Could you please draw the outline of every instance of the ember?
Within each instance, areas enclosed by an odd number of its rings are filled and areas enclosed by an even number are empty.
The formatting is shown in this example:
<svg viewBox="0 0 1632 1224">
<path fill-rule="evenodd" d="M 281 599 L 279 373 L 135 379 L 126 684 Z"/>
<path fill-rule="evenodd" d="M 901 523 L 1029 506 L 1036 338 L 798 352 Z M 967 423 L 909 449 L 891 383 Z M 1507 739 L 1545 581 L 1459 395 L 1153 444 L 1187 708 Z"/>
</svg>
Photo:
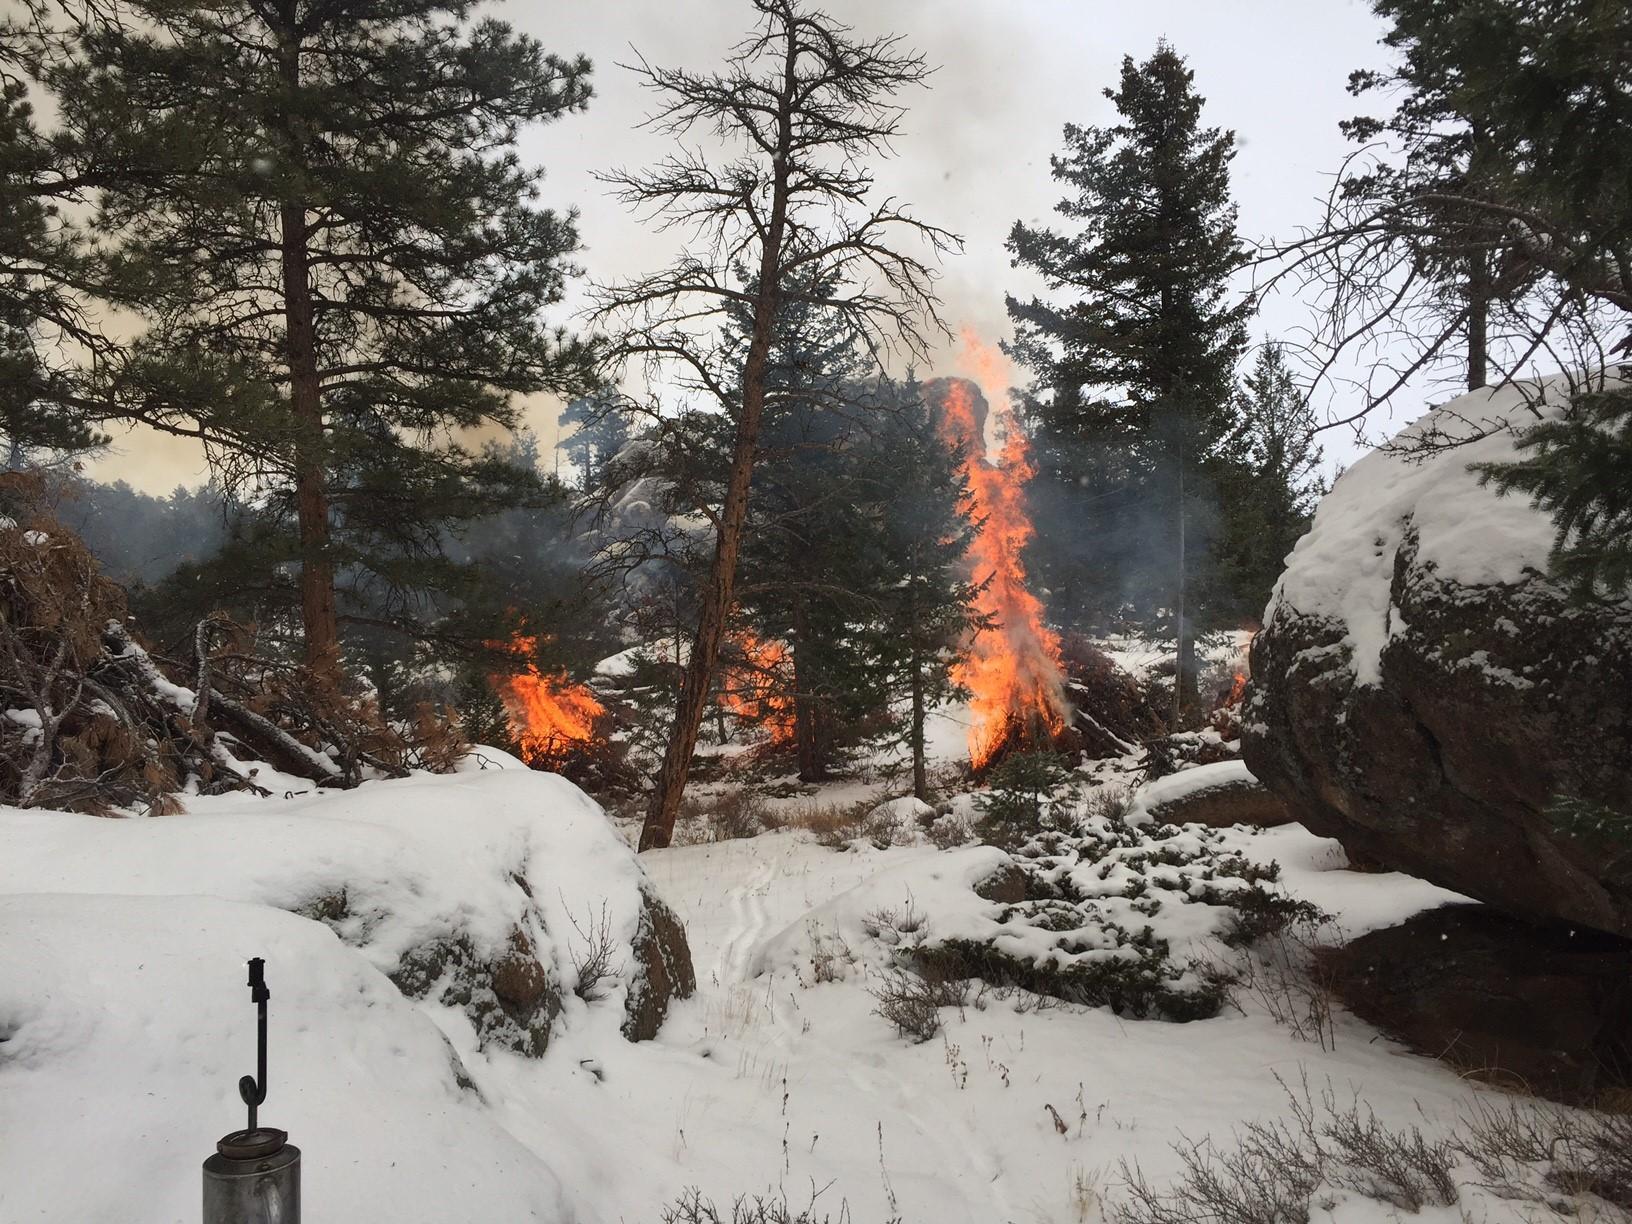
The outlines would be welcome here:
<svg viewBox="0 0 1632 1224">
<path fill-rule="evenodd" d="M 1022 554 L 1034 531 L 1025 503 L 1024 488 L 1034 471 L 1028 456 L 1027 441 L 1013 415 L 1008 394 L 1008 360 L 965 329 L 963 361 L 991 407 L 1002 443 L 995 459 L 987 448 L 983 407 L 968 380 L 949 380 L 942 406 L 942 433 L 948 443 L 965 445 L 965 471 L 973 496 L 975 516 L 982 524 L 968 557 L 976 580 L 987 582 L 977 602 L 978 609 L 992 618 L 993 628 L 977 635 L 955 678 L 972 692 L 970 707 L 975 719 L 969 734 L 970 763 L 979 772 L 1005 751 L 1051 747 L 1066 731 L 1068 708 L 1062 690 L 1059 638 L 1043 623 L 1041 602 L 1028 589 Z"/>
</svg>

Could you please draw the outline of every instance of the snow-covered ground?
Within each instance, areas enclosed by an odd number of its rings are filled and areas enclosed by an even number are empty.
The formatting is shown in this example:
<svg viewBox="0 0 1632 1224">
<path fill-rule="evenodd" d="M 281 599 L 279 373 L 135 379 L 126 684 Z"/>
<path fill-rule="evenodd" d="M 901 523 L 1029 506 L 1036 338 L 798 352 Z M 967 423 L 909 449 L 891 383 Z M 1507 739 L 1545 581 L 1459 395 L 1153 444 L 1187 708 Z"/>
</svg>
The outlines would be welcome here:
<svg viewBox="0 0 1632 1224">
<path fill-rule="evenodd" d="M 253 1026 L 241 961 L 267 954 L 272 991 L 271 1092 L 262 1116 L 303 1146 L 308 1218 L 410 1221 L 649 1221 L 690 1185 L 717 1201 L 767 1191 L 858 1221 L 1059 1222 L 1098 1219 L 1127 1159 L 1160 1180 L 1179 1166 L 1170 1145 L 1285 1112 L 1280 1079 L 1357 1092 L 1389 1122 L 1452 1120 L 1475 1088 L 1340 1014 L 1331 1049 L 1297 1039 L 1254 1004 L 1193 1024 L 1132 1020 L 1012 994 L 945 1011 L 937 1038 L 912 1045 L 874 1012 L 879 966 L 860 956 L 845 977 L 822 982 L 796 954 L 827 920 L 874 901 L 916 904 L 932 926 L 961 886 L 939 900 L 925 881 L 991 851 L 939 851 L 925 845 L 831 851 L 800 830 L 648 853 L 638 863 L 686 923 L 700 989 L 673 1009 L 657 1041 L 632 1045 L 620 1036 L 617 1009 L 569 1000 L 542 1059 L 479 1041 L 463 1010 L 402 997 L 380 970 L 410 939 L 403 924 L 459 920 L 486 939 L 495 913 L 526 910 L 500 877 L 520 863 L 534 890 L 546 945 L 567 914 L 606 894 L 619 924 L 640 870 L 585 821 L 596 813 L 571 786 L 536 774 L 492 771 L 282 800 L 201 802 L 194 815 L 134 821 L 6 812 L 0 896 L 0 1220 L 102 1224 L 195 1219 L 199 1164 L 219 1135 L 242 1124 L 235 1078 L 253 1067 Z M 1293 827 L 1227 834 L 1246 855 L 1280 862 L 1286 887 L 1334 912 L 1349 935 L 1397 921 L 1450 895 L 1407 877 L 1350 873 L 1336 845 Z M 294 899 L 344 876 L 357 888 L 355 911 L 380 917 L 349 933 L 285 912 Z"/>
</svg>

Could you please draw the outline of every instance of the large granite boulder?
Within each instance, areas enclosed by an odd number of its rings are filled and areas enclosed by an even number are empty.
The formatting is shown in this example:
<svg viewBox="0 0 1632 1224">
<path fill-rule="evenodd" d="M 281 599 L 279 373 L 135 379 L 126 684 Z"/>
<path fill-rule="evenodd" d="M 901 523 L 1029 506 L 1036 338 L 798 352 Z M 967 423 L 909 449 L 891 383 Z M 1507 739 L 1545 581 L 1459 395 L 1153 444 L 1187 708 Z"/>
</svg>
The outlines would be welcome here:
<svg viewBox="0 0 1632 1224">
<path fill-rule="evenodd" d="M 1632 1085 L 1632 942 L 1580 928 L 1530 925 L 1480 905 L 1449 905 L 1420 914 L 1399 926 L 1370 932 L 1328 954 L 1336 991 L 1350 1010 L 1424 1054 L 1444 1059 L 1463 1073 L 1572 1104 L 1593 1105 L 1612 1100 Z"/>
<path fill-rule="evenodd" d="M 1554 525 L 1521 497 L 1501 497 L 1478 484 L 1467 465 L 1512 456 L 1513 431 L 1502 423 L 1559 411 L 1565 392 L 1555 384 L 1473 393 L 1448 403 L 1348 470 L 1320 506 L 1312 530 L 1293 551 L 1251 652 L 1252 680 L 1243 721 L 1243 755 L 1252 772 L 1315 832 L 1336 838 L 1359 857 L 1424 878 L 1531 920 L 1565 920 L 1632 937 L 1632 601 L 1576 606 L 1544 575 Z M 1458 447 L 1408 455 L 1426 437 L 1456 433 L 1474 439 Z"/>
</svg>

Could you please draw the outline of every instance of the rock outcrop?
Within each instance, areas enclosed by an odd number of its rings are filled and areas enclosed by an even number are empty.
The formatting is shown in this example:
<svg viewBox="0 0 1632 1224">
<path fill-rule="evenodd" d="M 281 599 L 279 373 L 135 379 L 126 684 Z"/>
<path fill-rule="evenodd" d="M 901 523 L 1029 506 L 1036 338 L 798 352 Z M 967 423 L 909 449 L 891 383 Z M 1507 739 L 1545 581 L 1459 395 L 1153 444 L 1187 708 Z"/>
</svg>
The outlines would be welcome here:
<svg viewBox="0 0 1632 1224">
<path fill-rule="evenodd" d="M 1554 526 L 1526 502 L 1480 487 L 1467 465 L 1511 456 L 1512 432 L 1491 424 L 1526 410 L 1517 388 L 1460 397 L 1413 427 L 1394 445 L 1409 450 L 1437 431 L 1476 428 L 1477 440 L 1423 457 L 1376 451 L 1347 471 L 1321 505 L 1312 530 L 1292 555 L 1251 652 L 1252 680 L 1242 726 L 1247 766 L 1313 831 L 1339 840 L 1358 857 L 1421 877 L 1531 920 L 1576 923 L 1632 937 L 1632 602 L 1575 605 L 1544 574 Z M 1541 413 L 1558 411 L 1559 388 L 1545 386 Z"/>
<path fill-rule="evenodd" d="M 1130 819 L 1137 823 L 1144 821 L 1173 825 L 1198 824 L 1216 828 L 1246 825 L 1267 828 L 1290 823 L 1295 818 L 1278 796 L 1260 783 L 1241 761 L 1226 761 L 1189 768 L 1149 783 L 1137 793 Z"/>
<path fill-rule="evenodd" d="M 696 978 L 684 926 L 670 908 L 649 889 L 643 891 L 644 906 L 639 926 L 632 942 L 634 972 L 625 999 L 625 1018 L 622 1028 L 623 1035 L 632 1042 L 655 1039 L 674 999 L 690 997 L 696 990 Z"/>
<path fill-rule="evenodd" d="M 1590 1105 L 1618 1097 L 1632 1082 L 1632 943 L 1580 928 L 1532 926 L 1478 905 L 1452 905 L 1425 912 L 1399 926 L 1365 934 L 1331 956 L 1334 983 L 1347 1008 L 1421 1053 L 1444 1059 L 1464 1073 L 1568 1103 Z"/>
</svg>

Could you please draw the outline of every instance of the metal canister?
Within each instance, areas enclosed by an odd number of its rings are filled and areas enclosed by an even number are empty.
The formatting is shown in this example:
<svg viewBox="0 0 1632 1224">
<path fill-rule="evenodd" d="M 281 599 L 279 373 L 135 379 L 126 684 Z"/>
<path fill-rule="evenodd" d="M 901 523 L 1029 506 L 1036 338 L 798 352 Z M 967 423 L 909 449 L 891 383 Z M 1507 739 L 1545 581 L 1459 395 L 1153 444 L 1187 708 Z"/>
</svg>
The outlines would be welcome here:
<svg viewBox="0 0 1632 1224">
<path fill-rule="evenodd" d="M 218 1150 L 203 1163 L 203 1224 L 300 1224 L 300 1150 L 286 1141 L 286 1133 L 266 1127 L 260 1130 L 235 1132 L 218 1142 Z"/>
</svg>

